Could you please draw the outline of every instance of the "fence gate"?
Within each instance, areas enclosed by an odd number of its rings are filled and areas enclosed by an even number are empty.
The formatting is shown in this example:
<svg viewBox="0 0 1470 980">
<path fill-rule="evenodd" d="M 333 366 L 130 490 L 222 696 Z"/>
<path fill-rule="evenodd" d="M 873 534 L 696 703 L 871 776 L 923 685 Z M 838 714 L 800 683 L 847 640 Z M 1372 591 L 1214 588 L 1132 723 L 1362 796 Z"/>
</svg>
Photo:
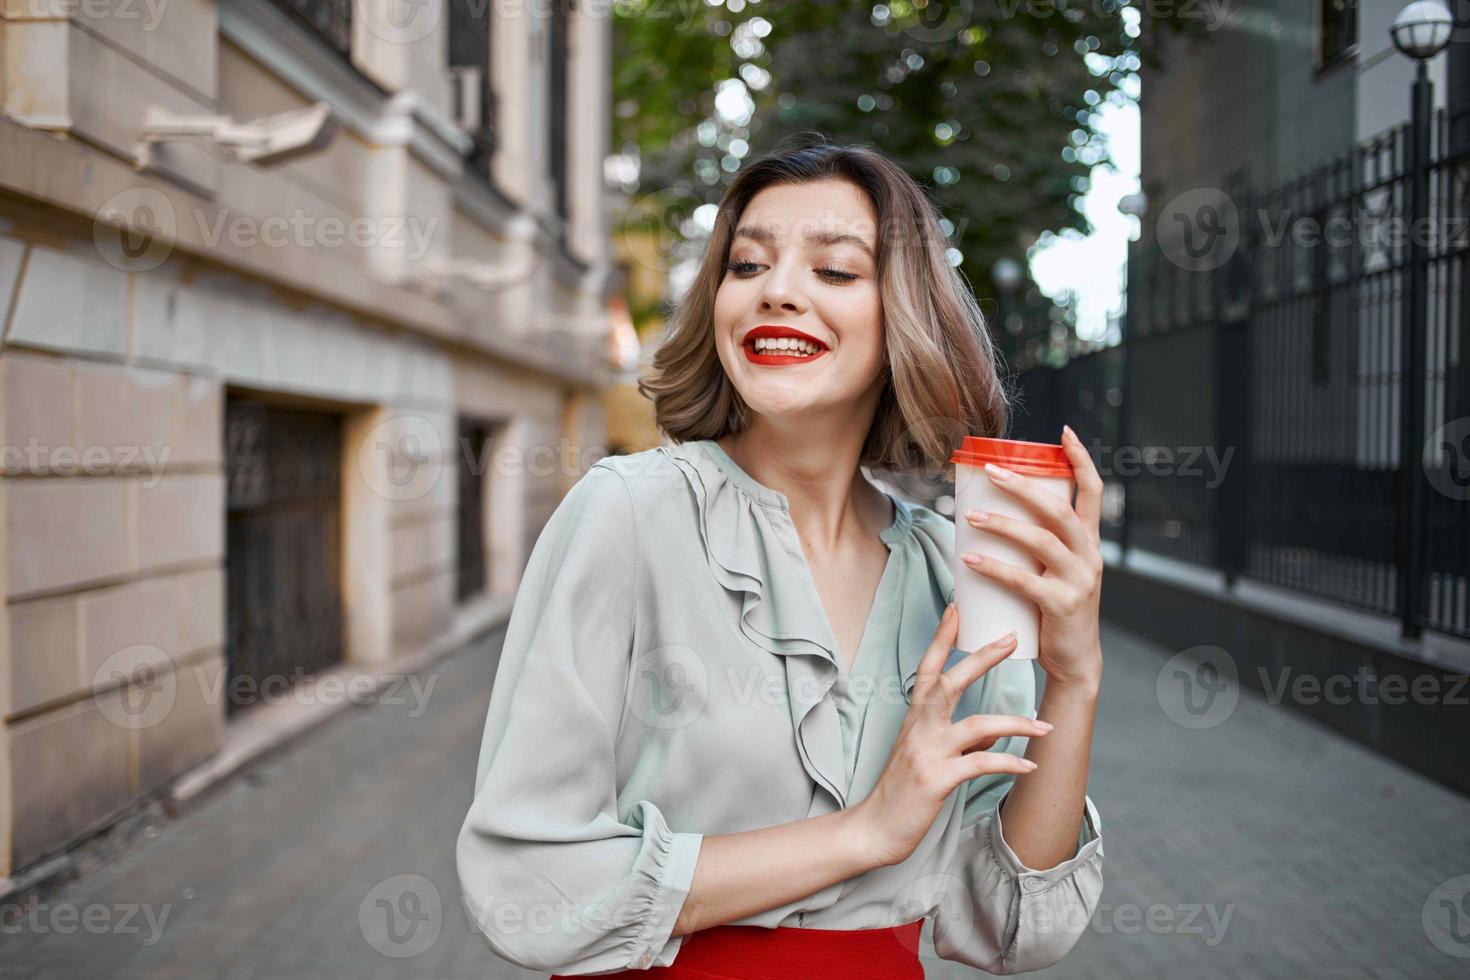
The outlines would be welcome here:
<svg viewBox="0 0 1470 980">
<path fill-rule="evenodd" d="M 232 691 L 244 692 L 227 698 L 227 714 L 260 700 L 257 692 L 269 692 L 342 659 L 343 615 L 340 585 L 340 473 L 342 445 L 341 418 L 335 415 L 275 407 L 243 398 L 230 398 L 226 406 L 227 537 L 227 663 Z"/>
</svg>

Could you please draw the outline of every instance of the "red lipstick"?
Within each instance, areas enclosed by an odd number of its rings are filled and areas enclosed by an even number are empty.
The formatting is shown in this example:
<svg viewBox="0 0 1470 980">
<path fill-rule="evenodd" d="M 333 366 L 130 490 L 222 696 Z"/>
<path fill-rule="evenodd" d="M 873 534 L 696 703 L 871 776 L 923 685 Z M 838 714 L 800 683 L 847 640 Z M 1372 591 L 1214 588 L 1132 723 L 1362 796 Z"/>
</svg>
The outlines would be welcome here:
<svg viewBox="0 0 1470 980">
<path fill-rule="evenodd" d="M 767 324 L 752 329 L 743 338 L 742 347 L 749 362 L 769 366 L 786 366 L 811 362 L 825 355 L 829 350 L 826 344 L 809 334 L 794 328 Z M 796 338 L 809 342 L 817 348 L 816 353 L 808 355 L 784 354 L 757 352 L 754 347 L 754 341 L 759 338 L 780 338 L 782 337 Z"/>
</svg>

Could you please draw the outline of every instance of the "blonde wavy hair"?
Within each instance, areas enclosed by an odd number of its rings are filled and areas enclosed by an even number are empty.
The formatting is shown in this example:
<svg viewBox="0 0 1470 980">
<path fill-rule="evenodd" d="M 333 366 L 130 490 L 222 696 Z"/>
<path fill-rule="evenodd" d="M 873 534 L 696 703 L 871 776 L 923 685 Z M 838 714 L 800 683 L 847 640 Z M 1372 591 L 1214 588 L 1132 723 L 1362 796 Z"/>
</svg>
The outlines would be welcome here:
<svg viewBox="0 0 1470 980">
<path fill-rule="evenodd" d="M 918 184 L 888 156 L 869 146 L 832 144 L 822 140 L 776 150 L 745 165 L 722 197 L 710 240 L 693 282 L 669 318 L 665 339 L 655 354 L 651 372 L 637 382 L 638 391 L 653 402 L 657 426 L 676 442 L 718 437 L 745 429 L 751 413 L 719 361 L 712 323 L 716 293 L 725 276 L 733 232 L 750 200 L 764 187 L 832 179 L 847 181 L 866 193 L 878 217 L 877 269 L 888 375 L 859 463 L 870 468 L 931 476 L 943 471 L 963 435 L 1004 436 L 1010 403 L 997 367 L 998 355 L 973 292 L 949 261 L 937 210 Z"/>
</svg>

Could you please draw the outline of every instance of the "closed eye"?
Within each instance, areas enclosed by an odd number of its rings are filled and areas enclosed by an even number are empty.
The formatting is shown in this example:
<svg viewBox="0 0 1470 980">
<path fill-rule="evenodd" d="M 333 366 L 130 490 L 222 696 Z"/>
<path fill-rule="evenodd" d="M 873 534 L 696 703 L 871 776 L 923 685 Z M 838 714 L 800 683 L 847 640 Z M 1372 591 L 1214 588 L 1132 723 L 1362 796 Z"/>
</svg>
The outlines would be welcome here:
<svg viewBox="0 0 1470 980">
<path fill-rule="evenodd" d="M 812 270 L 823 277 L 839 283 L 846 283 L 860 278 L 858 275 L 835 269 L 823 267 Z M 742 278 L 752 275 L 759 269 L 759 264 L 746 261 L 729 261 L 726 265 L 727 270 Z"/>
</svg>

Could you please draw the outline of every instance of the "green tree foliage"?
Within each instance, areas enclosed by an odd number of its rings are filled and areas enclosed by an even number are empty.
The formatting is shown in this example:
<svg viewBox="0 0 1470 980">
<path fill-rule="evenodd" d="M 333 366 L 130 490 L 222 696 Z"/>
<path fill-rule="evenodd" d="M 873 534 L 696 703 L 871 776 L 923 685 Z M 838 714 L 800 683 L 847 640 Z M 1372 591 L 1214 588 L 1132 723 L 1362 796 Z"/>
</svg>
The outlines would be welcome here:
<svg viewBox="0 0 1470 980">
<path fill-rule="evenodd" d="M 1140 65 L 1140 17 L 1118 0 L 967 0 L 960 2 L 901 0 L 880 4 L 819 0 L 723 0 L 616 0 L 614 11 L 614 148 L 638 162 L 637 196 L 662 195 L 671 224 L 687 214 L 691 203 L 716 201 L 744 159 L 762 153 L 793 132 L 816 130 L 836 141 L 876 145 L 904 165 L 940 207 L 962 259 L 961 270 L 981 296 L 994 296 L 989 270 L 999 257 L 1024 258 L 1025 250 L 1042 231 L 1090 230 L 1077 205 L 1092 166 L 1108 161 L 1107 149 L 1093 124 L 1099 104 L 1132 98 Z"/>
</svg>

